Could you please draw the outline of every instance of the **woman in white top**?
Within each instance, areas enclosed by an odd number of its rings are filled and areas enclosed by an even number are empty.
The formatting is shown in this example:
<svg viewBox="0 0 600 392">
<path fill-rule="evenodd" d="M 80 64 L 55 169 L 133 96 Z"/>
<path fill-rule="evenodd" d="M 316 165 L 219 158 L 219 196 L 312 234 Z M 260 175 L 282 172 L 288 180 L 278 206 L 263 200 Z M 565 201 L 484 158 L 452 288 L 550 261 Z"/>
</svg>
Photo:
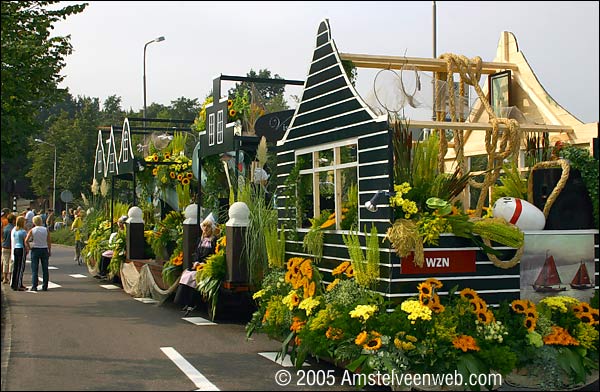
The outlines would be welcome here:
<svg viewBox="0 0 600 392">
<path fill-rule="evenodd" d="M 33 224 L 35 225 L 27 234 L 25 242 L 30 244 L 31 252 L 32 285 L 30 291 L 37 291 L 39 262 L 41 261 L 43 279 L 42 290 L 47 292 L 49 279 L 48 265 L 51 252 L 51 239 L 47 228 L 43 226 L 43 220 L 40 215 L 36 215 L 33 219 Z"/>
</svg>

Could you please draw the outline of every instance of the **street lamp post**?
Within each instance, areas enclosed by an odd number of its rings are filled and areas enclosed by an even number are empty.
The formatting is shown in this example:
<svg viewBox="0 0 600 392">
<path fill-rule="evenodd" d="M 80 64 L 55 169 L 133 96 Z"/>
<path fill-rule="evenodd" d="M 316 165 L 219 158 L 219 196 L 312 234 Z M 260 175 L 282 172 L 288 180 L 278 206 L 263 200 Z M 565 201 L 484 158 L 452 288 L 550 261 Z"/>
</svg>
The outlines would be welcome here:
<svg viewBox="0 0 600 392">
<path fill-rule="evenodd" d="M 144 103 L 144 107 L 143 112 L 144 122 L 143 120 L 144 129 L 145 131 L 146 123 L 146 111 L 147 107 L 146 102 L 146 49 L 148 45 L 154 42 L 160 42 L 165 40 L 164 36 L 159 37 L 147 42 L 144 46 L 143 63 L 143 83 Z"/>
<path fill-rule="evenodd" d="M 47 142 L 37 138 L 35 140 L 36 142 L 46 144 L 50 146 L 54 147 L 54 160 L 53 181 L 53 190 L 52 207 L 56 212 L 56 178 L 57 156 L 57 150 L 56 145 Z"/>
</svg>

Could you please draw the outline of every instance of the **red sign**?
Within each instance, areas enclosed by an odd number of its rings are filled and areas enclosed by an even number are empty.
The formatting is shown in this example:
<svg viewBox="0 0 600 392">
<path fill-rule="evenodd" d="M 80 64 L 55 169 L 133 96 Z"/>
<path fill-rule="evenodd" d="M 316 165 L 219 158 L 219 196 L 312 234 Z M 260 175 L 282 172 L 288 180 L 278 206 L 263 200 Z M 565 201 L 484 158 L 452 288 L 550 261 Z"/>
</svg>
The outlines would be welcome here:
<svg viewBox="0 0 600 392">
<path fill-rule="evenodd" d="M 453 273 L 476 272 L 476 266 L 475 262 L 476 256 L 476 250 L 440 250 L 438 251 L 425 251 L 424 258 L 424 262 L 422 267 L 418 267 L 413 261 L 413 253 L 406 257 L 402 258 L 401 271 L 402 274 L 436 274 Z"/>
</svg>

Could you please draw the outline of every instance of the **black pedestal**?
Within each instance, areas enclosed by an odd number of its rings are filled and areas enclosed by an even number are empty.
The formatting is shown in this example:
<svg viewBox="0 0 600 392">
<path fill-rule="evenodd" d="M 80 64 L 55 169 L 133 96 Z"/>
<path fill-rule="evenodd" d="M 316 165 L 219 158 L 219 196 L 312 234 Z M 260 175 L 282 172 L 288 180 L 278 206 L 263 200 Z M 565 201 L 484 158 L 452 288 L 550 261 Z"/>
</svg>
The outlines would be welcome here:
<svg viewBox="0 0 600 392">
<path fill-rule="evenodd" d="M 199 228 L 197 224 L 184 224 L 183 227 L 183 267 L 186 269 L 190 268 L 194 261 L 194 255 L 199 238 Z"/>
<path fill-rule="evenodd" d="M 226 249 L 226 254 L 227 270 L 226 281 L 229 282 L 244 283 L 248 282 L 248 274 L 247 261 L 243 254 L 243 250 L 245 245 L 245 235 L 246 227 L 226 227 L 227 244 Z"/>
<path fill-rule="evenodd" d="M 145 255 L 144 248 L 145 248 L 144 227 L 144 223 L 127 223 L 126 232 L 126 253 L 127 259 L 144 259 Z"/>
</svg>

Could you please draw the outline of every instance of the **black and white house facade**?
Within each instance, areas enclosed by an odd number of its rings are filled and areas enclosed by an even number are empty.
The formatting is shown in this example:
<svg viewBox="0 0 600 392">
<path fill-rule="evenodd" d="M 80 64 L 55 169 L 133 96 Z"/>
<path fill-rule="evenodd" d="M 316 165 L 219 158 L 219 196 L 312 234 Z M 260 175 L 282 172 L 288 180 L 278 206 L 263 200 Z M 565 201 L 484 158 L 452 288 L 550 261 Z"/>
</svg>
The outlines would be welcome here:
<svg viewBox="0 0 600 392">
<path fill-rule="evenodd" d="M 331 271 L 340 263 L 349 259 L 348 251 L 341 236 L 349 232 L 342 229 L 345 206 L 350 198 L 358 198 L 358 230 L 364 247 L 366 233 L 375 225 L 381 241 L 394 219 L 388 198 L 380 202 L 375 212 L 370 211 L 364 206 L 377 192 L 393 190 L 393 158 L 391 132 L 387 115 L 379 116 L 367 105 L 357 92 L 345 72 L 340 55 L 332 38 L 328 19 L 319 24 L 314 53 L 311 60 L 301 99 L 284 137 L 277 144 L 278 224 L 280 228 L 297 227 L 298 239 L 286 241 L 286 257 L 313 257 L 303 249 L 302 241 L 310 227 L 310 219 L 327 209 L 335 223 L 324 231 L 323 257 L 318 266 L 325 282 L 332 282 Z M 474 254 L 473 269 L 469 271 L 438 274 L 434 277 L 444 282 L 444 291 L 456 286 L 474 288 L 489 304 L 497 304 L 502 300 L 519 298 L 519 265 L 505 270 L 494 266 L 485 253 L 468 240 L 450 235 L 442 235 L 438 246 L 434 250 L 453 249 L 468 250 Z M 388 241 L 380 242 L 380 282 L 376 290 L 389 299 L 398 302 L 417 294 L 417 284 L 432 274 L 402 271 L 402 261 Z M 287 178 L 296 171 L 299 176 L 296 192 L 299 208 L 290 207 L 290 203 L 286 203 Z M 501 259 L 510 259 L 516 251 L 510 248 L 498 248 L 503 254 Z"/>
</svg>

